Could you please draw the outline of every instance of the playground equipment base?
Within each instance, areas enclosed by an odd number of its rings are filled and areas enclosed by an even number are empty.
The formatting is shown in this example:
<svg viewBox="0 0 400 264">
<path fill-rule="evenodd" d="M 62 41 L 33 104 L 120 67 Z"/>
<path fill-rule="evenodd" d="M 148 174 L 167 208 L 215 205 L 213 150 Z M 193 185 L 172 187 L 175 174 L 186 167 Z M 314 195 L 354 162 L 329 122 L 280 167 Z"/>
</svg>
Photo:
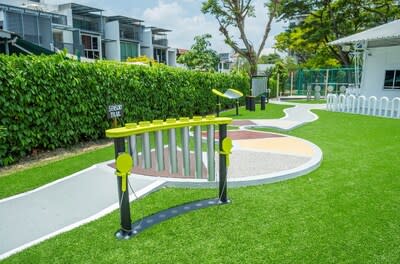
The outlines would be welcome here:
<svg viewBox="0 0 400 264">
<path fill-rule="evenodd" d="M 230 203 L 230 199 L 225 202 L 222 201 L 218 198 L 213 198 L 211 199 L 199 200 L 192 202 L 187 203 L 161 211 L 149 216 L 143 218 L 138 220 L 132 224 L 132 231 L 119 230 L 115 233 L 115 237 L 120 240 L 129 239 L 137 235 L 143 231 L 155 225 L 172 218 L 195 210 L 207 208 L 213 206 L 220 205 L 224 205 Z"/>
</svg>

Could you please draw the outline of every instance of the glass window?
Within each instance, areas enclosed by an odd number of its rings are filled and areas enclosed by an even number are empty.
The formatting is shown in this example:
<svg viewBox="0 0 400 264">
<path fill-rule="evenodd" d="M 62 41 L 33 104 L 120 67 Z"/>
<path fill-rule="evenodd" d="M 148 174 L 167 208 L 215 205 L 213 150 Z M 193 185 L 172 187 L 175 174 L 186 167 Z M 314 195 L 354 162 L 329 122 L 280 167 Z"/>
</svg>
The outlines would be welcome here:
<svg viewBox="0 0 400 264">
<path fill-rule="evenodd" d="M 98 38 L 97 37 L 93 37 L 92 40 L 92 46 L 93 44 L 92 48 L 96 50 L 98 50 Z"/>
<path fill-rule="evenodd" d="M 134 43 L 122 42 L 120 43 L 121 55 L 121 61 L 124 61 L 129 57 L 133 58 L 138 56 L 138 45 Z"/>
<path fill-rule="evenodd" d="M 395 75 L 394 85 L 394 89 L 400 89 L 400 70 L 396 70 Z"/>
<path fill-rule="evenodd" d="M 92 40 L 91 36 L 86 35 L 82 35 L 82 44 L 84 47 L 84 49 L 92 49 Z"/>
<path fill-rule="evenodd" d="M 385 74 L 384 85 L 384 89 L 400 89 L 400 70 L 386 70 Z"/>
</svg>

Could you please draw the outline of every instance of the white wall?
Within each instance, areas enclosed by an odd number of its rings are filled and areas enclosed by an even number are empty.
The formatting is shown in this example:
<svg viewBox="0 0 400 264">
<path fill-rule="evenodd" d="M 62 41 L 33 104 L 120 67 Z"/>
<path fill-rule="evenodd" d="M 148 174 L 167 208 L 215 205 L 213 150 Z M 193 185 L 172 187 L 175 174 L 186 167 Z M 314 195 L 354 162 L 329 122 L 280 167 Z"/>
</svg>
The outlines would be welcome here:
<svg viewBox="0 0 400 264">
<path fill-rule="evenodd" d="M 70 8 L 64 8 L 66 9 L 62 9 L 56 12 L 63 15 L 65 15 L 67 18 L 67 25 L 72 26 L 73 26 L 73 22 L 72 9 Z"/>
<path fill-rule="evenodd" d="M 106 59 L 119 61 L 121 60 L 120 45 L 119 25 L 119 21 L 110 21 L 112 22 L 107 22 L 105 25 L 105 38 L 109 40 L 113 40 L 113 41 L 105 43 L 105 50 L 106 54 L 105 55 Z"/>
<path fill-rule="evenodd" d="M 169 63 L 166 63 L 170 66 L 176 67 L 176 49 L 168 49 L 167 52 L 167 62 Z"/>
<path fill-rule="evenodd" d="M 400 46 L 396 46 L 392 47 L 369 48 L 365 57 L 366 59 L 363 66 L 363 74 L 361 86 L 361 94 L 367 96 L 375 96 L 379 98 L 385 96 L 391 99 L 395 97 L 400 97 L 400 89 L 386 90 L 383 89 L 385 74 L 385 70 L 400 70 Z"/>
<path fill-rule="evenodd" d="M 146 56 L 148 58 L 153 58 L 153 53 L 152 38 L 152 34 L 151 29 L 147 29 L 149 28 L 143 30 L 143 43 L 141 44 L 141 48 L 140 52 L 142 56 Z"/>
<path fill-rule="evenodd" d="M 151 45 L 152 47 L 152 34 L 151 29 L 147 28 L 145 30 L 144 28 L 143 35 L 143 42 L 142 46 L 144 46 L 152 48 Z"/>
</svg>

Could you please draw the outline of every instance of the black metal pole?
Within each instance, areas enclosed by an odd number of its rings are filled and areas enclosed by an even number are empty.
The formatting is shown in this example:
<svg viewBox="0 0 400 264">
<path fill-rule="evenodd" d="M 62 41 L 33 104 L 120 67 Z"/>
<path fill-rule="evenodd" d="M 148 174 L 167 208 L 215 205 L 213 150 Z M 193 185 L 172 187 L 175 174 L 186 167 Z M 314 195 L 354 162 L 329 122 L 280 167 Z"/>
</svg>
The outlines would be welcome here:
<svg viewBox="0 0 400 264">
<path fill-rule="evenodd" d="M 122 192 L 122 181 L 123 179 L 127 181 L 127 177 L 117 177 L 118 197 L 120 205 L 120 214 L 121 228 L 116 234 L 117 238 L 121 239 L 132 234 L 132 225 L 130 212 L 129 195 L 129 191 Z M 125 142 L 124 138 L 117 138 L 114 140 L 115 154 L 115 158 L 116 160 L 119 154 L 125 152 Z"/>
<path fill-rule="evenodd" d="M 221 203 L 226 203 L 228 202 L 227 195 L 227 174 L 226 159 L 226 155 L 221 153 L 222 152 L 224 152 L 222 142 L 223 144 L 223 140 L 227 137 L 227 125 L 225 124 L 220 124 L 219 127 L 219 147 L 220 153 L 219 158 L 219 198 Z"/>
<path fill-rule="evenodd" d="M 266 106 L 266 102 L 265 102 L 266 100 L 266 96 L 262 95 L 260 98 L 261 102 L 260 100 L 260 106 L 261 110 L 265 110 Z"/>
<path fill-rule="evenodd" d="M 236 116 L 240 115 L 239 114 L 239 101 L 237 98 L 236 103 Z"/>
</svg>

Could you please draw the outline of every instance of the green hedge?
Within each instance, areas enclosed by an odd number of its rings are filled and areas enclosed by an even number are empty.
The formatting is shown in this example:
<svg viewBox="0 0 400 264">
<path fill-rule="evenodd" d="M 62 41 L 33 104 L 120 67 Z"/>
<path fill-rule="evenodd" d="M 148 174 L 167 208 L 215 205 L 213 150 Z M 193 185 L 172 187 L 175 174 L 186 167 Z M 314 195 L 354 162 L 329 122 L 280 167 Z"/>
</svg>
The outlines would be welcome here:
<svg viewBox="0 0 400 264">
<path fill-rule="evenodd" d="M 209 114 L 215 110 L 215 98 L 210 91 L 213 87 L 223 91 L 229 88 L 237 88 L 248 94 L 249 80 L 244 76 L 190 71 L 163 66 L 147 67 L 107 62 L 89 63 L 81 63 L 58 56 L 9 56 L 1 55 L 0 60 L 0 126 L 4 127 L 0 140 L 0 166 L 9 164 L 21 157 L 31 153 L 33 149 L 44 150 L 67 146 L 78 142 L 103 138 L 105 129 L 109 128 L 106 111 L 108 105 L 114 103 L 123 103 L 125 115 L 123 122 Z"/>
</svg>

